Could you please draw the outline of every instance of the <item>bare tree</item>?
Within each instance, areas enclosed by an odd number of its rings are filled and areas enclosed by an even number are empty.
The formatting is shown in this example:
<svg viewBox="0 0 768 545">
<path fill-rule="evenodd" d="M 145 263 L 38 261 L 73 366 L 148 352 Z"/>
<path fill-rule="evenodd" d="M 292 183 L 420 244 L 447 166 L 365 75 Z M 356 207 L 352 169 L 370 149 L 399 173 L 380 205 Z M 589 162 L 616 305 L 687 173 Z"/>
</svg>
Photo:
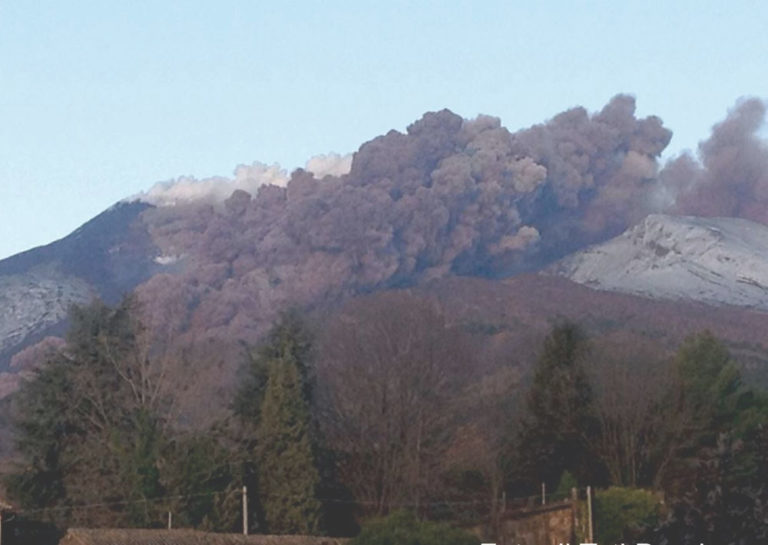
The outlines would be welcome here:
<svg viewBox="0 0 768 545">
<path fill-rule="evenodd" d="M 469 368 L 469 355 L 461 333 L 451 325 L 434 301 L 415 297 L 407 292 L 397 292 L 353 301 L 323 330 L 319 347 L 317 367 L 322 425 L 327 440 L 338 455 L 340 476 L 359 501 L 377 513 L 384 513 L 397 505 L 407 504 L 419 508 L 430 490 L 434 488 L 441 466 L 441 456 L 451 444 L 456 405 Z"/>
<path fill-rule="evenodd" d="M 648 341 L 622 334 L 619 338 L 604 339 L 596 346 L 592 370 L 596 393 L 596 406 L 600 427 L 598 451 L 605 466 L 612 484 L 627 486 L 649 486 L 655 484 L 672 444 L 679 417 L 668 412 L 665 405 L 674 381 L 670 355 Z"/>
</svg>

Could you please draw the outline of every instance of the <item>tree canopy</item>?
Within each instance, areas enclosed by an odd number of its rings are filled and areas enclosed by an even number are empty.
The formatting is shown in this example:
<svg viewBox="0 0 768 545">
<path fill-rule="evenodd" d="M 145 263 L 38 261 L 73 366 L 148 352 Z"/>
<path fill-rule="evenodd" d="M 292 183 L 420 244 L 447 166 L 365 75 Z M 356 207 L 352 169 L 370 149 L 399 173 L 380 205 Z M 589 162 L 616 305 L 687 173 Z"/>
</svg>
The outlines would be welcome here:
<svg viewBox="0 0 768 545">
<path fill-rule="evenodd" d="M 563 471 L 568 470 L 584 484 L 594 472 L 590 459 L 593 448 L 591 444 L 597 433 L 597 421 L 595 416 L 593 390 L 586 372 L 590 348 L 586 335 L 578 325 L 571 323 L 563 323 L 554 327 L 543 343 L 542 351 L 533 371 L 532 385 L 528 393 L 525 419 L 519 437 L 519 454 L 523 459 L 523 464 L 531 470 L 528 474 L 541 482 L 545 482 L 553 489 L 557 484 Z"/>
</svg>

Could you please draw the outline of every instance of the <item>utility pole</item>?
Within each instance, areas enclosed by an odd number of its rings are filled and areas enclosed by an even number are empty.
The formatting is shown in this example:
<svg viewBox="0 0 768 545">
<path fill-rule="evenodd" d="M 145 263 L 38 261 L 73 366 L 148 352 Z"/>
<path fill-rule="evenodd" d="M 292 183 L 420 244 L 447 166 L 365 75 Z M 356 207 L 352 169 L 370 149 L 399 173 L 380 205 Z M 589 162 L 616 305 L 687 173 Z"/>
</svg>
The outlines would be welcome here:
<svg viewBox="0 0 768 545">
<path fill-rule="evenodd" d="M 502 491 L 502 505 L 501 512 L 504 513 L 506 512 L 506 490 Z"/>
<path fill-rule="evenodd" d="M 580 529 L 581 521 L 578 514 L 579 514 L 577 500 L 578 502 L 578 495 L 577 488 L 572 487 L 570 492 L 571 506 L 572 518 L 573 522 L 573 526 L 575 530 Z"/>
<path fill-rule="evenodd" d="M 243 535 L 248 535 L 248 521 L 247 498 L 247 487 L 244 485 L 242 489 L 242 497 L 243 519 Z"/>
<path fill-rule="evenodd" d="M 588 535 L 588 540 L 591 544 L 593 541 L 593 525 L 592 504 L 592 500 L 591 487 L 587 486 L 586 490 L 587 498 Z"/>
<path fill-rule="evenodd" d="M 168 511 L 168 528 L 169 530 L 172 529 L 172 512 L 170 511 Z"/>
</svg>

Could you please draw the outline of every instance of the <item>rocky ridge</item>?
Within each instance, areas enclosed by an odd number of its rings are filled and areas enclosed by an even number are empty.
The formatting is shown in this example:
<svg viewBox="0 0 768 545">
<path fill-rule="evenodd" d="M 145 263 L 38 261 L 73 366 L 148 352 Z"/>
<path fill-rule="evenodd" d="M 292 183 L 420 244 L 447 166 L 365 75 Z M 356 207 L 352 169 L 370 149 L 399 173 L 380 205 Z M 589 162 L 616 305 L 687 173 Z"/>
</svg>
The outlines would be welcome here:
<svg viewBox="0 0 768 545">
<path fill-rule="evenodd" d="M 654 214 L 619 236 L 566 257 L 547 270 L 595 289 L 622 292 L 657 298 L 694 300 L 716 305 L 732 305 L 768 311 L 768 226 L 738 218 L 714 218 L 686 217 Z"/>
</svg>

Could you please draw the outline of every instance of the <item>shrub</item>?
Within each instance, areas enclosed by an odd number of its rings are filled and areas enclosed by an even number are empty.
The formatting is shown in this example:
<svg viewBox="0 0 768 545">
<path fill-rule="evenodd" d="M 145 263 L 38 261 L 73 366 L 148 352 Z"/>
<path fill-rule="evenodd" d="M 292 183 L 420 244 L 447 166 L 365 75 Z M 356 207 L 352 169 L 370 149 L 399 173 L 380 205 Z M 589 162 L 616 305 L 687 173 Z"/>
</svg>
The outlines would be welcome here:
<svg viewBox="0 0 768 545">
<path fill-rule="evenodd" d="M 397 511 L 384 518 L 375 519 L 364 525 L 360 534 L 350 541 L 349 545 L 477 545 L 478 539 L 473 535 L 461 530 L 451 527 L 444 523 L 426 522 L 419 521 L 411 511 Z"/>
<path fill-rule="evenodd" d="M 595 539 L 597 543 L 618 543 L 625 542 L 639 535 L 648 528 L 652 528 L 658 523 L 659 509 L 659 499 L 651 492 L 643 489 L 612 487 L 608 489 L 596 492 L 594 502 L 594 517 Z"/>
</svg>

